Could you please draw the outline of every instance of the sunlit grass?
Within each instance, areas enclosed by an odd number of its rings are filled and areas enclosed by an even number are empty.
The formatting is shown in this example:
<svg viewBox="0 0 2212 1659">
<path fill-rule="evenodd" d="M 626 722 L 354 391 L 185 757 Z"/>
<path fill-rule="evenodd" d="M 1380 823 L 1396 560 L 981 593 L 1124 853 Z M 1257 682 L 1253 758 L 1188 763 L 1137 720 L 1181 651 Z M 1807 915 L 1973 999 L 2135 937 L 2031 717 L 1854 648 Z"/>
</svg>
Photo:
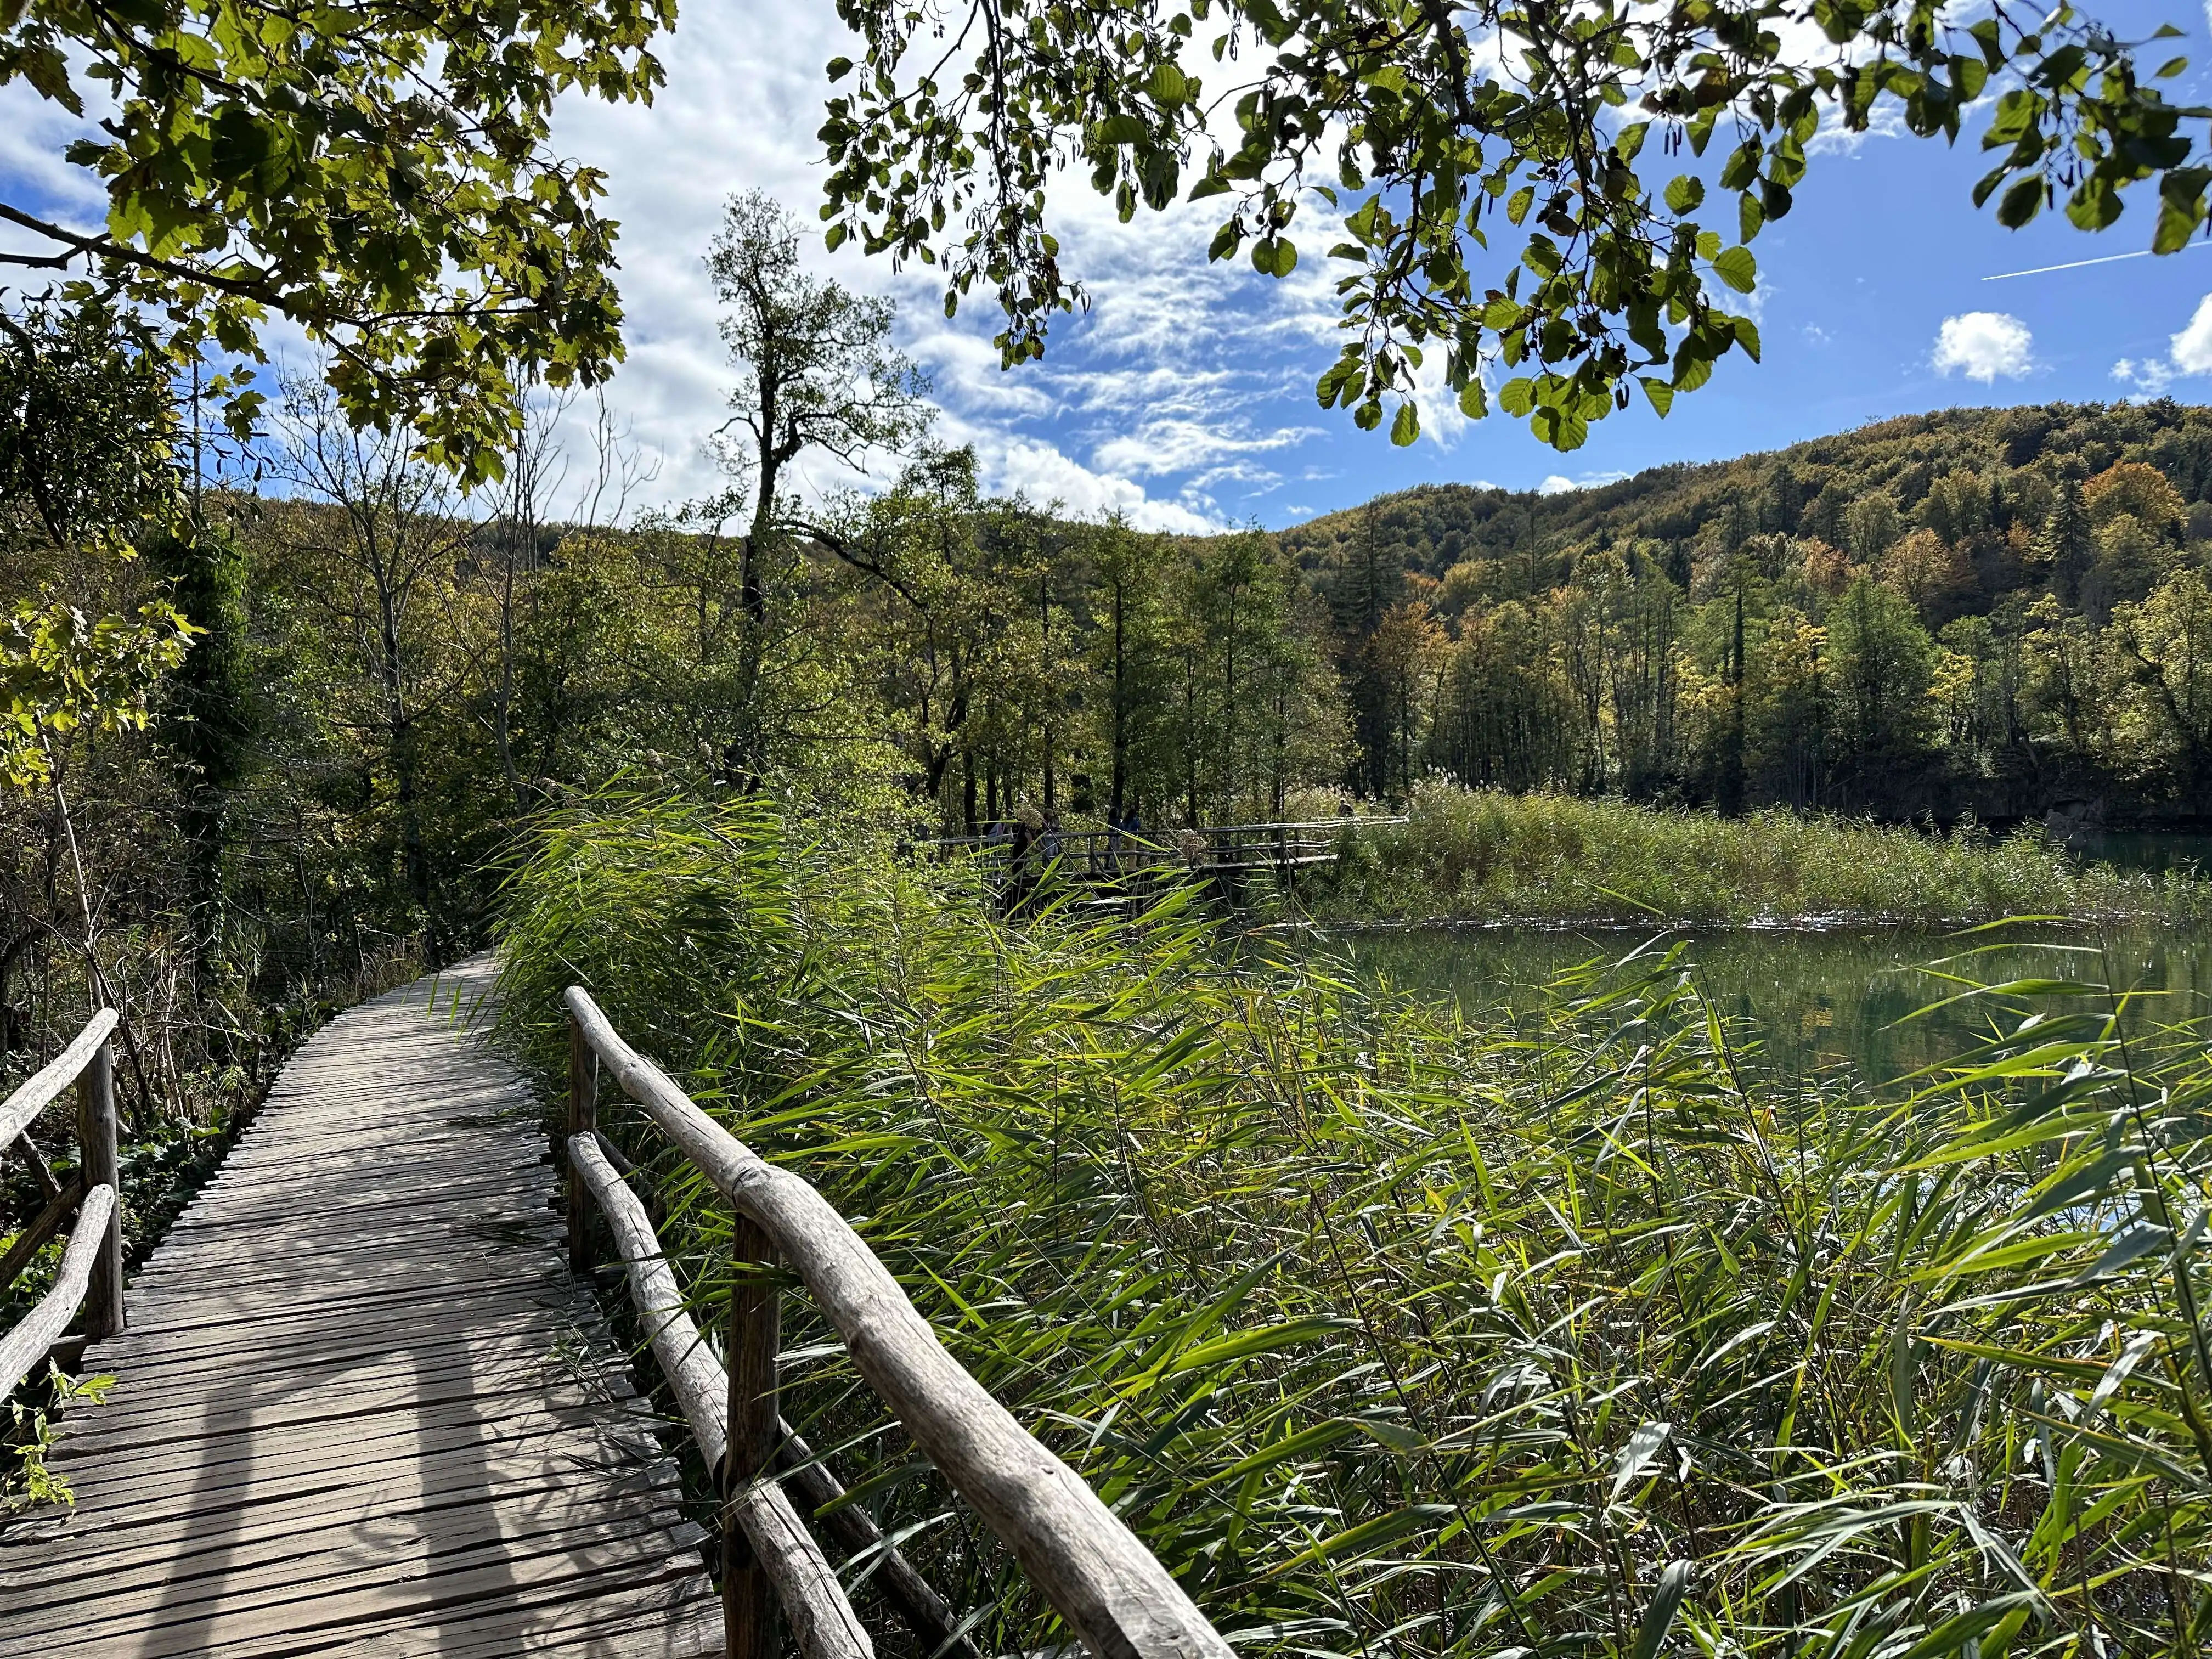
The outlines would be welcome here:
<svg viewBox="0 0 2212 1659">
<path fill-rule="evenodd" d="M 1433 782 L 1417 790 L 1404 820 L 1352 826 L 1340 839 L 1339 865 L 1307 883 L 1310 901 L 1320 915 L 1337 920 L 1614 922 L 1661 921 L 1679 925 L 1882 922 L 1951 926 L 2033 914 L 2099 921 L 2212 919 L 2212 884 L 2181 874 L 2150 875 L 2075 860 L 2039 832 L 1945 834 L 1777 808 L 1741 817 L 1562 795 L 1517 794 Z"/>
<path fill-rule="evenodd" d="M 2211 1086 L 2200 1034 L 2104 989 L 2094 952 L 2079 977 L 1975 993 L 1992 1017 L 1986 1045 L 1881 1100 L 1833 1079 L 1789 1087 L 1751 1081 L 1679 955 L 1656 955 L 1562 985 L 1534 1034 L 1468 1024 L 1446 1008 L 1374 997 L 1321 964 L 1257 957 L 1175 902 L 1139 921 L 1065 911 L 1019 929 L 869 848 L 815 844 L 750 810 L 681 806 L 565 819 L 513 882 L 505 933 L 507 1019 L 549 1070 L 562 1053 L 556 991 L 574 981 L 750 1143 L 811 1178 L 859 1224 L 962 1360 L 1103 1493 L 1249 1653 L 1883 1656 L 2191 1653 L 2212 1631 L 2205 1573 L 2212 1455 L 2201 1258 Z M 794 1294 L 787 1323 L 787 1411 L 836 1455 L 994 1653 L 1048 1645 L 1048 1623 L 1014 1568 L 917 1456 Z M 709 1312 L 726 1291 L 722 1205 L 664 1154 L 647 1161 L 677 1255 Z M 633 1153 L 650 1142 L 610 1110 Z"/>
</svg>

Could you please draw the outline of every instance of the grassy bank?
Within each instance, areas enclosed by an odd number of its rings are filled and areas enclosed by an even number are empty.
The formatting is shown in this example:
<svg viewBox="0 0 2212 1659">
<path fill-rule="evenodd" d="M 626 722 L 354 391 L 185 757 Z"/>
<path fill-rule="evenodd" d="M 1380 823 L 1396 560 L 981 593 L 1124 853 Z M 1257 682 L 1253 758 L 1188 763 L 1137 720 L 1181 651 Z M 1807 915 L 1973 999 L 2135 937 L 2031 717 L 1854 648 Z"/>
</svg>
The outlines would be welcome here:
<svg viewBox="0 0 2212 1659">
<path fill-rule="evenodd" d="M 1339 865 L 1309 884 L 1309 901 L 1318 915 L 1334 921 L 1513 921 L 1719 926 L 1882 922 L 1946 927 L 2022 915 L 2101 921 L 2212 919 L 2212 884 L 2179 875 L 2154 876 L 2075 860 L 2038 833 L 1944 835 L 1776 809 L 1741 817 L 1550 794 L 1518 795 L 1431 782 L 1417 789 L 1404 822 L 1358 825 L 1345 833 Z"/>
<path fill-rule="evenodd" d="M 1838 1082 L 1769 1091 L 1745 1080 L 1718 1022 L 1673 958 L 1633 963 L 1559 1000 L 1532 1039 L 1363 993 L 1323 967 L 1247 957 L 1171 906 L 1140 926 L 999 925 L 979 906 L 857 848 L 816 846 L 748 813 L 665 807 L 557 824 L 509 890 L 505 1017 L 549 1072 L 562 1053 L 556 994 L 577 981 L 738 1133 L 823 1187 L 889 1263 L 959 1358 L 1108 1498 L 1249 1655 L 1902 1656 L 2191 1652 L 2212 1632 L 2212 1366 L 2197 1304 L 2211 1086 L 2200 1041 L 2137 1018 L 2124 1033 L 2092 984 L 1992 995 L 1992 1040 L 1911 1100 L 1879 1103 Z M 981 1612 L 984 1652 L 1048 1647 L 1053 1632 L 1018 1574 L 887 1422 L 799 1295 L 786 1318 L 787 1412 L 841 1460 L 952 1601 Z M 608 1116 L 665 1204 L 673 1254 L 708 1312 L 726 1294 L 724 1207 L 617 1112 Z"/>
</svg>

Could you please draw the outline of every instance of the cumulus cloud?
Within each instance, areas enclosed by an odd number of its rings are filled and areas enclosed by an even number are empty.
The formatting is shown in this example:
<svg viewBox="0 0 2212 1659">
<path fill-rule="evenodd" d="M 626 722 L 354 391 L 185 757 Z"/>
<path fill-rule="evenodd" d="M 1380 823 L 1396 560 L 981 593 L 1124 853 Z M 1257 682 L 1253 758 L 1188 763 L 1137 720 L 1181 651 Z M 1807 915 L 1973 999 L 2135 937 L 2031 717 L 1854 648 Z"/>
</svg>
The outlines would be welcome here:
<svg viewBox="0 0 2212 1659">
<path fill-rule="evenodd" d="M 2169 337 L 2169 350 L 2166 358 L 2121 359 L 2113 366 L 2112 377 L 2150 396 L 2163 393 L 2176 379 L 2212 373 L 2212 295 L 2207 295 L 2200 302 L 2187 325 Z"/>
<path fill-rule="evenodd" d="M 2187 326 L 2169 338 L 2171 359 L 2178 373 L 2194 375 L 2212 372 L 2212 294 L 2203 298 Z"/>
<path fill-rule="evenodd" d="M 1595 488 L 1626 478 L 1629 474 L 1620 471 L 1600 471 L 1583 473 L 1576 479 L 1556 474 L 1547 477 L 1537 487 L 1537 494 L 1550 496 Z M 1495 487 L 1478 484 L 1479 488 Z"/>
<path fill-rule="evenodd" d="M 1991 385 L 1997 377 L 2022 379 L 2035 368 L 2032 352 L 2033 337 L 2026 324 L 2008 313 L 1978 311 L 1948 317 L 1941 324 L 1930 364 L 1940 374 L 1963 373 L 1967 378 Z"/>
</svg>

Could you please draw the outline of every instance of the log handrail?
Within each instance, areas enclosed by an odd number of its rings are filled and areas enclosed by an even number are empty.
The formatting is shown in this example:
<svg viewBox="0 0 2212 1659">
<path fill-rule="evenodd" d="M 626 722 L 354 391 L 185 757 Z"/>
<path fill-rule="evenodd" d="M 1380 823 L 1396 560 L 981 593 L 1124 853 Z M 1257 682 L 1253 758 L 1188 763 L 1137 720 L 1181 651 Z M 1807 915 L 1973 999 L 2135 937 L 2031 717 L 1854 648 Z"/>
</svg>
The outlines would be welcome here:
<svg viewBox="0 0 2212 1659">
<path fill-rule="evenodd" d="M 570 1021 L 572 1067 L 587 1053 L 727 1200 L 803 1282 L 843 1341 L 860 1371 L 921 1450 L 1015 1555 L 1037 1588 L 1097 1659 L 1229 1659 L 1230 1648 L 1150 1550 L 1112 1513 L 1083 1479 L 1039 1442 L 949 1353 L 887 1268 L 827 1200 L 801 1176 L 769 1164 L 710 1118 L 664 1072 L 629 1048 L 583 988 L 570 987 L 564 998 Z M 576 1109 L 583 1087 L 571 1078 L 571 1165 L 591 1184 L 594 1164 L 612 1176 L 598 1152 L 589 1112 Z"/>
<path fill-rule="evenodd" d="M 4 1152 L 20 1133 L 86 1069 L 97 1050 L 107 1042 L 118 1020 L 112 1009 L 101 1009 L 94 1013 L 76 1037 L 54 1059 L 0 1103 L 0 1152 Z"/>
<path fill-rule="evenodd" d="M 654 1354 L 710 1469 L 721 1466 L 728 1449 L 728 1375 L 712 1354 L 684 1307 L 683 1293 L 668 1266 L 644 1207 L 604 1156 L 594 1136 L 577 1135 L 568 1142 L 568 1157 L 606 1218 L 625 1265 L 632 1297 Z M 778 1595 L 804 1659 L 875 1659 L 872 1645 L 830 1562 L 775 1480 L 755 1478 L 728 1495 L 727 1501 Z"/>
<path fill-rule="evenodd" d="M 76 1217 L 56 1281 L 18 1326 L 0 1339 L 0 1399 L 13 1390 L 51 1349 L 82 1306 L 89 1339 L 112 1337 L 125 1328 L 118 1141 L 113 1091 L 112 1042 L 118 1015 L 112 1009 L 99 1009 L 61 1053 L 0 1103 L 0 1156 L 71 1083 L 77 1091 L 78 1170 L 0 1256 L 0 1289 L 5 1289 L 75 1209 Z"/>
<path fill-rule="evenodd" d="M 29 1314 L 0 1340 L 0 1399 L 14 1390 L 62 1335 L 87 1297 L 115 1217 L 117 1197 L 115 1188 L 104 1183 L 93 1188 L 84 1200 L 54 1283 Z"/>
</svg>

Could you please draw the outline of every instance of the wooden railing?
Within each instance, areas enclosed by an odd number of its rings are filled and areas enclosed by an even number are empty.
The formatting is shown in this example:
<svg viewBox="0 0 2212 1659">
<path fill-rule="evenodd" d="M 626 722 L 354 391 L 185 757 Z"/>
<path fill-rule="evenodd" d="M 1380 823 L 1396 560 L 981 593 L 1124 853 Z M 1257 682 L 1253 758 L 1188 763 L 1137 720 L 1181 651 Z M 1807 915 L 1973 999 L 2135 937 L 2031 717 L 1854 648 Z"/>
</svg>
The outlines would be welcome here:
<svg viewBox="0 0 2212 1659">
<path fill-rule="evenodd" d="M 1185 830 L 1066 830 L 1042 831 L 1023 849 L 1023 858 L 1040 872 L 1048 866 L 1070 879 L 1114 880 L 1144 875 L 1191 875 L 1235 878 L 1265 871 L 1289 879 L 1300 868 L 1334 861 L 1342 831 L 1350 826 L 1403 823 L 1405 819 L 1370 817 L 1230 824 Z M 956 836 L 911 842 L 917 850 L 1012 858 L 1013 846 L 1007 835 L 991 836 Z"/>
<path fill-rule="evenodd" d="M 94 1340 L 116 1334 L 125 1325 L 117 1135 L 111 1038 L 118 1019 L 112 1010 L 100 1010 L 59 1055 L 0 1103 L 0 1157 L 72 1082 L 76 1085 L 79 1148 L 77 1173 L 49 1194 L 45 1207 L 0 1258 L 0 1288 L 9 1285 L 72 1213 L 76 1217 L 56 1279 L 28 1316 L 0 1339 L 0 1397 L 5 1397 L 49 1352 L 82 1306 L 86 1311 L 86 1335 Z"/>
<path fill-rule="evenodd" d="M 890 1272 L 835 1208 L 801 1176 L 769 1164 L 709 1118 L 667 1076 L 627 1045 L 583 988 L 566 993 L 570 1033 L 567 1206 L 572 1262 L 591 1266 L 588 1199 L 605 1215 L 653 1352 L 721 1491 L 726 1659 L 767 1659 L 772 1591 L 805 1659 L 872 1659 L 872 1648 L 823 1551 L 778 1483 L 777 1474 L 817 1511 L 843 1495 L 830 1474 L 781 1421 L 776 1399 L 781 1310 L 769 1273 L 779 1261 L 797 1276 L 842 1339 L 858 1370 L 936 1468 L 1015 1555 L 1032 1582 L 1097 1659 L 1228 1659 L 1228 1646 L 1154 1556 L 1076 1474 L 1039 1442 L 949 1354 Z M 716 1361 L 688 1314 L 644 1208 L 627 1185 L 595 1119 L 600 1066 L 732 1206 L 734 1271 L 724 1365 Z M 972 1656 L 943 1603 L 855 1504 L 843 1504 L 823 1518 L 844 1547 L 876 1552 L 876 1582 L 936 1659 Z"/>
</svg>

